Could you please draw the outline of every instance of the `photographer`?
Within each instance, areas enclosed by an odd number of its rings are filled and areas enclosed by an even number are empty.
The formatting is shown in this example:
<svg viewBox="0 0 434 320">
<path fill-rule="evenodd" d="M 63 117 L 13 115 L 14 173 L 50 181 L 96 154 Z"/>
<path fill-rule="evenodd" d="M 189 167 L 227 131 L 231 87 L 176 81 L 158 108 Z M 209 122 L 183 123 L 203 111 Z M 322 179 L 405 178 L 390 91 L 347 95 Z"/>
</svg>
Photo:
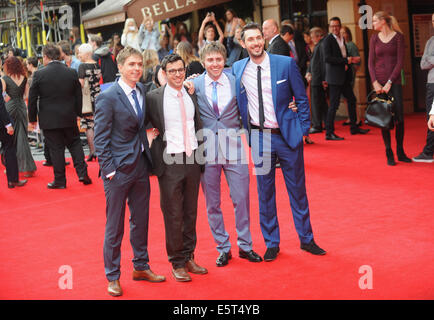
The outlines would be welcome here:
<svg viewBox="0 0 434 320">
<path fill-rule="evenodd" d="M 214 12 L 208 12 L 207 15 L 203 21 L 200 29 L 198 35 L 198 45 L 199 51 L 207 44 L 213 41 L 218 41 L 223 44 L 224 35 L 222 30 L 216 20 Z M 216 40 L 216 29 L 219 36 L 218 40 Z"/>
</svg>

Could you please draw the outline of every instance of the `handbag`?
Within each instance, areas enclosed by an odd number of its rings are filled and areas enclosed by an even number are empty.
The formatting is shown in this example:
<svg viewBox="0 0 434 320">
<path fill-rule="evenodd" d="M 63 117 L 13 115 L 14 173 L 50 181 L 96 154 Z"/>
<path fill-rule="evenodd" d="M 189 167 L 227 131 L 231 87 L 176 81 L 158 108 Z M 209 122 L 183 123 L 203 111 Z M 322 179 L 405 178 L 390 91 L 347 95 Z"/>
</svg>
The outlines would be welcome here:
<svg viewBox="0 0 434 320">
<path fill-rule="evenodd" d="M 91 100 L 90 87 L 88 78 L 85 78 L 84 85 L 82 91 L 82 112 L 83 116 L 85 114 L 93 113 L 92 101 Z"/>
<path fill-rule="evenodd" d="M 385 129 L 393 129 L 394 125 L 394 109 L 395 105 L 394 98 L 385 93 L 380 94 L 371 99 L 371 97 L 376 91 L 371 91 L 368 95 L 367 99 L 368 101 L 368 106 L 366 110 L 365 119 L 365 124 L 375 127 Z"/>
</svg>

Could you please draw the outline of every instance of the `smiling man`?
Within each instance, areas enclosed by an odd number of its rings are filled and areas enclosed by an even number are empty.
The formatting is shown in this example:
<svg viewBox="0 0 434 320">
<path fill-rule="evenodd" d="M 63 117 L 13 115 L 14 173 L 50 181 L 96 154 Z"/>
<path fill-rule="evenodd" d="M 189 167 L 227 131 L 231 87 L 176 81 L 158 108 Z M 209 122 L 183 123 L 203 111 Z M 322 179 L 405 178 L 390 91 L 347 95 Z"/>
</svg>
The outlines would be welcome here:
<svg viewBox="0 0 434 320">
<path fill-rule="evenodd" d="M 158 177 L 160 192 L 160 204 L 164 219 L 168 259 L 172 266 L 172 273 L 176 281 L 186 282 L 192 280 L 188 272 L 196 274 L 206 274 L 208 269 L 198 266 L 194 260 L 194 253 L 196 246 L 196 229 L 197 207 L 201 170 L 201 166 L 197 161 L 198 140 L 195 134 L 202 129 L 202 124 L 199 114 L 196 94 L 190 95 L 183 86 L 185 75 L 185 63 L 178 54 L 170 54 L 163 59 L 161 65 L 164 75 L 167 79 L 167 84 L 148 93 L 146 97 L 146 104 L 152 107 L 147 109 L 146 116 L 160 134 L 152 143 L 151 150 L 154 168 L 154 174 Z"/>
<path fill-rule="evenodd" d="M 243 46 L 247 49 L 250 57 L 234 63 L 232 71 L 235 76 L 236 92 L 239 108 L 244 127 L 249 129 L 252 154 L 255 164 L 259 202 L 260 224 L 267 249 L 264 256 L 264 261 L 271 261 L 275 260 L 280 250 L 280 236 L 276 203 L 275 168 L 277 159 L 279 159 L 288 195 L 295 225 L 301 244 L 301 249 L 316 255 L 325 255 L 325 251 L 316 245 L 313 238 L 308 201 L 306 192 L 303 150 L 303 135 L 307 135 L 310 127 L 309 105 L 302 78 L 294 59 L 285 56 L 269 54 L 264 51 L 264 44 L 265 40 L 260 25 L 253 23 L 244 26 L 241 37 Z M 299 112 L 294 112 L 290 106 L 290 102 L 295 100 Z M 266 159 L 271 165 L 271 170 L 262 170 Z M 256 161 L 261 157 L 265 161 L 261 163 Z"/>
<path fill-rule="evenodd" d="M 144 115 L 146 111 L 145 96 L 145 88 L 139 81 L 142 75 L 143 65 L 143 58 L 139 51 L 130 47 L 126 47 L 117 56 L 118 66 L 121 76 L 112 86 L 97 97 L 95 112 L 95 136 L 94 140 L 106 197 L 106 223 L 104 243 L 104 261 L 106 276 L 109 282 L 108 293 L 113 296 L 119 296 L 123 293 L 119 282 L 120 274 L 121 246 L 124 230 L 125 205 L 127 200 L 130 211 L 130 241 L 134 252 L 133 265 L 133 280 L 144 280 L 152 282 L 161 282 L 165 280 L 164 276 L 157 275 L 150 270 L 147 246 L 148 238 L 149 205 L 150 193 L 149 173 L 152 167 L 152 162 L 145 128 Z"/>
<path fill-rule="evenodd" d="M 194 85 L 198 99 L 200 114 L 204 128 L 210 131 L 209 138 L 206 142 L 207 159 L 212 160 L 205 164 L 205 170 L 201 180 L 206 200 L 208 220 L 219 254 L 216 263 L 218 267 L 226 266 L 232 257 L 229 235 L 225 229 L 222 211 L 220 207 L 221 197 L 221 173 L 224 172 L 230 189 L 230 195 L 234 206 L 236 226 L 238 237 L 239 257 L 252 262 L 259 262 L 263 259 L 252 250 L 252 240 L 250 232 L 249 179 L 249 172 L 247 163 L 243 163 L 241 156 L 244 152 L 241 143 L 239 114 L 235 92 L 235 79 L 232 74 L 223 72 L 226 60 L 226 49 L 220 42 L 211 42 L 204 47 L 201 52 L 201 61 L 207 72 L 194 79 Z M 237 133 L 231 137 L 229 130 Z"/>
</svg>

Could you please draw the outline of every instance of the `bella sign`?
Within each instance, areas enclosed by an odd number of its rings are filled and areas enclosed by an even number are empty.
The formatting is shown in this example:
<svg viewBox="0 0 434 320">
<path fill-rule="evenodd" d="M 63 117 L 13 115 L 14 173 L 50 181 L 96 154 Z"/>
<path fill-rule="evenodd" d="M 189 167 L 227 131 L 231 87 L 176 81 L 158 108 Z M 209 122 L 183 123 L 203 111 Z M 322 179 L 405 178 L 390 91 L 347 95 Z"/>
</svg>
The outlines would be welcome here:
<svg viewBox="0 0 434 320">
<path fill-rule="evenodd" d="M 154 21 L 157 21 L 182 15 L 193 11 L 212 6 L 229 1 L 230 0 L 166 0 L 162 1 L 150 0 L 135 0 L 126 6 L 127 16 L 135 19 L 138 25 L 142 22 L 144 14 L 153 17 Z"/>
</svg>

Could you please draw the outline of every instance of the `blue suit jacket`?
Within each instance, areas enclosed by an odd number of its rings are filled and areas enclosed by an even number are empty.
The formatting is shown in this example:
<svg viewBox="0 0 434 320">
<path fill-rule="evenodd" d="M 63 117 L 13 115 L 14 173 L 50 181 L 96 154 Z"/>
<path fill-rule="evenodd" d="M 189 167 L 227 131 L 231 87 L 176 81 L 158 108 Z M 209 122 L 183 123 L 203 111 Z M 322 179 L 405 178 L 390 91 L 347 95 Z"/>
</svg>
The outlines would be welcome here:
<svg viewBox="0 0 434 320">
<path fill-rule="evenodd" d="M 304 85 L 301 75 L 294 59 L 285 56 L 268 54 L 270 61 L 272 94 L 275 113 L 282 135 L 288 145 L 294 149 L 302 145 L 303 135 L 307 135 L 310 127 L 310 111 L 309 104 Z M 234 63 L 232 70 L 236 78 L 236 91 L 239 108 L 244 127 L 250 129 L 250 118 L 248 112 L 248 103 L 246 91 L 242 84 L 241 80 L 246 66 L 250 58 L 247 58 Z M 297 114 L 287 107 L 291 101 L 292 101 L 295 96 L 295 101 L 298 109 Z"/>
<path fill-rule="evenodd" d="M 95 133 L 94 140 L 96 152 L 99 161 L 101 173 L 104 177 L 115 171 L 120 171 L 125 174 L 129 174 L 133 172 L 136 167 L 142 152 L 142 144 L 144 147 L 144 153 L 148 161 L 148 171 L 150 171 L 152 162 L 146 132 L 144 121 L 140 123 L 133 107 L 122 89 L 116 81 L 111 87 L 99 94 L 96 100 L 95 111 Z M 145 87 L 140 83 L 136 83 L 137 87 L 143 98 L 143 115 L 146 111 L 145 98 Z"/>
</svg>

